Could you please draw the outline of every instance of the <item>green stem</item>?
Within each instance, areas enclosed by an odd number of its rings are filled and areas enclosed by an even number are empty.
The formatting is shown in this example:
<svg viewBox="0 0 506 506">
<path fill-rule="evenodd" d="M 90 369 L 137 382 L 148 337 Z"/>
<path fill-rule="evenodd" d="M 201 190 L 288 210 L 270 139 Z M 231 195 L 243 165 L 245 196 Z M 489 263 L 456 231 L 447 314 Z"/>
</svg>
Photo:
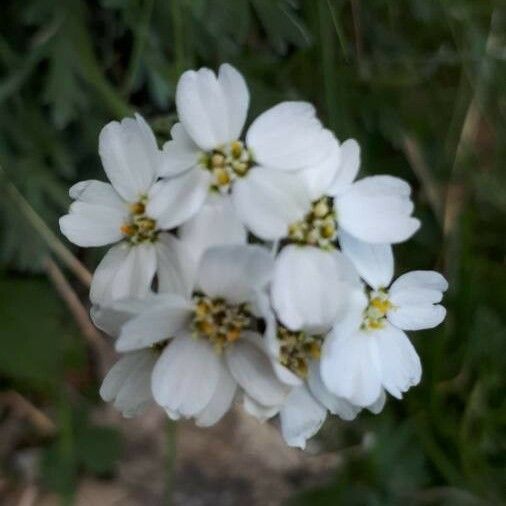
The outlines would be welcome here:
<svg viewBox="0 0 506 506">
<path fill-rule="evenodd" d="M 322 71 L 324 90 L 325 102 L 330 128 L 335 131 L 337 126 L 338 110 L 338 100 L 336 94 L 336 77 L 335 48 L 334 50 L 335 40 L 331 23 L 329 20 L 328 8 L 324 2 L 318 2 L 319 23 L 320 27 L 320 43 Z"/>
<path fill-rule="evenodd" d="M 458 469 L 453 464 L 444 451 L 440 447 L 433 436 L 426 420 L 421 417 L 416 417 L 415 420 L 418 436 L 421 443 L 424 448 L 426 454 L 431 460 L 435 467 L 444 478 L 446 482 L 457 488 L 463 486 L 463 479 Z"/>
<path fill-rule="evenodd" d="M 69 2 L 66 13 L 67 17 L 67 28 L 71 37 L 80 62 L 80 75 L 88 84 L 94 88 L 97 94 L 115 117 L 120 118 L 131 115 L 132 111 L 130 107 L 104 76 L 94 53 L 93 45 L 87 29 L 85 23 L 86 10 L 85 5 L 81 0 L 77 2 Z"/>
<path fill-rule="evenodd" d="M 132 53 L 123 89 L 124 95 L 129 95 L 134 87 L 141 61 L 141 59 L 148 37 L 149 27 L 154 6 L 154 0 L 145 0 L 142 12 L 135 35 L 134 43 Z"/>
<path fill-rule="evenodd" d="M 171 0 L 171 10 L 173 30 L 173 40 L 174 48 L 175 66 L 177 74 L 181 74 L 185 69 L 185 52 L 183 18 L 183 14 L 179 0 Z"/>
<path fill-rule="evenodd" d="M 176 421 L 168 420 L 166 431 L 166 488 L 165 486 L 166 502 L 167 506 L 171 505 L 173 501 L 173 494 L 174 476 L 176 452 L 176 430 L 177 426 Z"/>
<path fill-rule="evenodd" d="M 349 60 L 349 55 L 346 38 L 344 32 L 342 25 L 340 21 L 338 13 L 336 11 L 336 7 L 334 3 L 330 0 L 326 0 L 327 6 L 331 16 L 332 23 L 333 25 L 340 44 L 342 53 L 345 61 L 348 62 Z"/>
<path fill-rule="evenodd" d="M 28 222 L 38 233 L 52 252 L 56 254 L 61 260 L 79 279 L 86 287 L 90 287 L 92 275 L 86 268 L 60 240 L 57 236 L 47 225 L 44 221 L 14 185 L 10 182 L 4 169 L 0 165 L 0 179 L 2 183 L 1 187 L 8 197 L 17 207 Z"/>
<path fill-rule="evenodd" d="M 58 456 L 61 468 L 66 473 L 65 485 L 62 491 L 61 498 L 61 506 L 70 506 L 73 504 L 76 485 L 77 473 L 77 467 L 75 459 L 74 438 L 72 419 L 72 412 L 69 403 L 68 396 L 64 387 L 62 387 L 59 396 L 58 408 L 59 420 Z"/>
</svg>

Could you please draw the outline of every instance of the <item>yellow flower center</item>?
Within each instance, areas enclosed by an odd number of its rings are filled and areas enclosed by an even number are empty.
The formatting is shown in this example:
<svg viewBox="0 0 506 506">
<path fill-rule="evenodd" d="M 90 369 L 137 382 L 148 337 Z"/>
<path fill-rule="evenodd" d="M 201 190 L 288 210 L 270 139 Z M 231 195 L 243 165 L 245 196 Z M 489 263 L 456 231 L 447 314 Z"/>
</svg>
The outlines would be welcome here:
<svg viewBox="0 0 506 506">
<path fill-rule="evenodd" d="M 156 226 L 156 221 L 145 214 L 147 200 L 147 196 L 142 196 L 138 201 L 130 205 L 130 215 L 128 221 L 121 226 L 121 231 L 129 242 L 134 245 L 146 242 L 156 242 L 159 232 Z"/>
<path fill-rule="evenodd" d="M 201 158 L 201 165 L 206 169 L 210 171 L 213 177 L 211 184 L 211 189 L 225 193 L 229 191 L 234 180 L 238 177 L 244 177 L 252 166 L 253 162 L 251 153 L 244 145 L 241 141 L 237 140 L 214 149 L 212 152 L 204 153 Z"/>
<path fill-rule="evenodd" d="M 337 228 L 336 215 L 333 206 L 332 199 L 328 197 L 323 197 L 312 203 L 311 209 L 307 215 L 301 220 L 290 225 L 288 229 L 288 240 L 297 244 L 318 246 L 323 249 L 329 249 L 333 247 L 337 234 Z"/>
<path fill-rule="evenodd" d="M 194 315 L 192 325 L 195 336 L 207 339 L 214 347 L 217 353 L 221 353 L 225 348 L 239 339 L 243 330 L 249 326 L 251 322 L 251 314 L 248 309 L 246 304 L 240 304 L 236 305 L 228 304 L 223 298 L 213 298 L 203 295 L 196 295 L 194 298 Z"/>
<path fill-rule="evenodd" d="M 369 292 L 369 303 L 364 312 L 364 316 L 362 324 L 362 328 L 365 330 L 374 330 L 383 328 L 385 325 L 387 312 L 394 308 L 394 307 L 388 298 L 388 294 L 384 289 Z"/>
<path fill-rule="evenodd" d="M 277 337 L 280 342 L 279 360 L 281 364 L 298 376 L 302 378 L 306 378 L 308 373 L 309 364 L 309 360 L 320 358 L 322 342 L 324 338 L 320 335 L 310 335 L 303 331 L 292 331 L 281 325 L 278 325 L 277 333 Z"/>
</svg>

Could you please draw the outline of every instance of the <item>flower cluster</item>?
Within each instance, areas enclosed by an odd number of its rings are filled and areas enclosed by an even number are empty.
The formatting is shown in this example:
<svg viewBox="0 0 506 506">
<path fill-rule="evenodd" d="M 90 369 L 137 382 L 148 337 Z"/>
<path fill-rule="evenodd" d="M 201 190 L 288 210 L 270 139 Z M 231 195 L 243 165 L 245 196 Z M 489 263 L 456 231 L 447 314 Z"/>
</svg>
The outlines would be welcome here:
<svg viewBox="0 0 506 506">
<path fill-rule="evenodd" d="M 106 125 L 99 137 L 99 151 L 109 183 L 92 180 L 78 183 L 69 190 L 73 201 L 68 214 L 60 219 L 61 232 L 72 242 L 82 247 L 113 245 L 96 268 L 91 286 L 92 318 L 97 326 L 116 338 L 116 350 L 123 355 L 105 377 L 100 393 L 127 416 L 133 416 L 154 400 L 173 419 L 194 418 L 201 427 L 215 423 L 239 400 L 247 412 L 262 420 L 278 415 L 283 436 L 288 444 L 301 447 L 318 431 L 329 412 L 350 421 L 364 408 L 378 414 L 388 393 L 398 399 L 421 379 L 421 362 L 405 331 L 435 327 L 445 318 L 445 309 L 439 304 L 448 285 L 440 273 L 416 270 L 394 279 L 393 244 L 408 240 L 421 225 L 414 216 L 409 184 L 398 178 L 382 174 L 356 180 L 360 165 L 360 146 L 352 139 L 342 143 L 317 119 L 313 105 L 303 102 L 282 102 L 258 116 L 244 133 L 250 94 L 241 73 L 225 63 L 216 75 L 207 68 L 184 72 L 177 86 L 176 103 L 179 120 L 171 129 L 171 138 L 160 150 L 151 129 L 140 116 Z"/>
</svg>

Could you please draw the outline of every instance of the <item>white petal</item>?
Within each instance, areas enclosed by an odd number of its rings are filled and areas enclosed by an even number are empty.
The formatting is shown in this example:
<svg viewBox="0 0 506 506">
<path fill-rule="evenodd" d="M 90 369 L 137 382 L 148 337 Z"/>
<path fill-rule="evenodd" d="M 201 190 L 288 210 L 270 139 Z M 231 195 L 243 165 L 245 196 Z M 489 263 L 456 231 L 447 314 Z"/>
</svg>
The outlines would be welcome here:
<svg viewBox="0 0 506 506">
<path fill-rule="evenodd" d="M 178 294 L 186 298 L 190 298 L 195 284 L 197 265 L 197 259 L 193 251 L 189 248 L 187 243 L 168 233 L 161 233 L 155 245 L 157 256 L 157 265 L 158 290 L 161 294 L 165 292 Z"/>
<path fill-rule="evenodd" d="M 140 115 L 136 115 L 135 119 L 127 118 L 119 122 L 114 121 L 106 125 L 102 130 L 99 137 L 99 151 L 106 174 L 117 192 L 128 202 L 136 202 L 140 196 L 147 193 L 150 187 L 156 179 L 161 163 L 161 153 L 157 146 L 156 140 L 151 129 Z"/>
<path fill-rule="evenodd" d="M 228 64 L 222 64 L 219 70 L 218 79 L 226 99 L 228 118 L 228 134 L 229 140 L 235 140 L 239 138 L 246 121 L 249 104 L 249 93 L 246 82 L 243 77 L 235 68 Z"/>
<path fill-rule="evenodd" d="M 160 173 L 160 177 L 171 177 L 179 174 L 197 165 L 198 165 L 201 151 L 197 145 L 193 141 L 187 133 L 181 123 L 175 123 L 171 129 L 170 133 L 172 139 L 163 145 L 162 158 L 163 162 Z"/>
<path fill-rule="evenodd" d="M 179 334 L 181 330 L 189 326 L 192 315 L 192 305 L 180 296 L 173 294 L 159 294 L 151 299 L 151 307 L 133 318 L 122 327 L 119 338 L 116 342 L 116 350 L 123 352 L 149 347 L 156 343 L 161 342 L 174 337 Z"/>
<path fill-rule="evenodd" d="M 261 337 L 257 334 L 243 332 L 241 339 L 227 349 L 225 357 L 230 371 L 236 380 L 249 396 L 262 405 L 267 407 L 278 405 L 282 403 L 288 391 L 288 387 L 279 381 L 274 372 L 270 361 L 264 349 Z"/>
<path fill-rule="evenodd" d="M 208 342 L 202 339 L 193 338 L 189 335 L 183 335 L 170 342 L 161 355 L 154 368 L 152 379 L 152 390 L 155 401 L 164 408 L 185 417 L 189 417 L 197 415 L 208 405 L 215 393 L 221 373 L 222 361 L 214 351 Z"/>
<path fill-rule="evenodd" d="M 244 123 L 249 102 L 249 94 L 243 78 L 235 69 L 228 65 L 223 65 L 220 69 L 219 78 L 208 68 L 202 68 L 197 71 L 187 71 L 181 77 L 178 83 L 176 93 L 176 104 L 180 121 L 190 136 L 201 149 L 208 151 L 225 143 L 236 140 L 239 136 Z"/>
<path fill-rule="evenodd" d="M 151 388 L 151 375 L 157 356 L 150 350 L 125 354 L 117 361 L 105 377 L 100 390 L 101 397 L 107 402 L 114 401 L 114 406 L 127 417 L 133 416 L 141 412 L 152 399 Z"/>
<path fill-rule="evenodd" d="M 274 262 L 269 252 L 260 246 L 246 245 L 231 245 L 229 246 L 219 246 L 208 249 L 202 258 L 197 277 L 197 284 L 205 294 L 211 297 L 222 297 L 232 303 L 241 303 L 249 301 L 256 296 L 256 292 L 265 287 L 269 281 L 271 276 Z"/>
<path fill-rule="evenodd" d="M 341 229 L 339 236 L 339 242 L 343 253 L 349 258 L 360 275 L 372 288 L 377 289 L 381 287 L 388 287 L 393 277 L 394 265 L 394 261 L 392 247 L 388 244 L 375 244 L 367 243 L 354 237 Z"/>
<path fill-rule="evenodd" d="M 59 223 L 61 231 L 72 243 L 82 247 L 101 246 L 116 242 L 124 238 L 121 229 L 128 214 L 123 210 L 108 206 L 89 203 L 84 201 L 77 201 L 70 205 L 69 214 L 60 218 Z"/>
<path fill-rule="evenodd" d="M 448 283 L 442 275 L 433 271 L 413 271 L 401 276 L 393 283 L 389 292 L 391 301 L 394 306 L 389 312 L 387 316 L 389 320 L 394 326 L 406 330 L 418 330 L 432 328 L 440 324 L 446 316 L 446 309 L 437 303 L 442 300 L 443 292 L 448 288 Z"/>
<path fill-rule="evenodd" d="M 196 425 L 203 427 L 207 427 L 213 425 L 218 422 L 229 409 L 235 396 L 237 389 L 237 383 L 226 367 L 221 367 L 220 374 L 215 392 L 208 405 L 196 416 Z"/>
<path fill-rule="evenodd" d="M 310 366 L 307 382 L 310 391 L 315 398 L 334 415 L 337 415 L 344 420 L 349 421 L 355 419 L 361 409 L 347 401 L 348 400 L 336 396 L 330 392 L 322 382 L 320 372 L 320 365 L 319 361 L 313 361 Z"/>
<path fill-rule="evenodd" d="M 155 184 L 150 191 L 146 208 L 147 215 L 157 220 L 157 229 L 171 229 L 180 225 L 192 217 L 201 209 L 208 194 L 210 181 L 211 176 L 209 172 L 197 167 L 175 177 L 160 181 Z"/>
<path fill-rule="evenodd" d="M 288 445 L 298 447 L 304 449 L 306 445 L 306 440 L 315 435 L 321 427 L 326 418 L 326 410 L 310 393 L 306 387 L 293 388 L 285 402 L 280 412 L 280 416 L 281 428 L 283 436 Z"/>
<path fill-rule="evenodd" d="M 244 395 L 243 404 L 244 409 L 247 413 L 251 415 L 261 422 L 264 422 L 270 418 L 274 416 L 279 412 L 280 406 L 265 407 L 260 404 L 247 395 Z"/>
<path fill-rule="evenodd" d="M 434 271 L 413 271 L 402 275 L 394 281 L 389 291 L 391 300 L 396 304 L 402 305 L 404 303 L 410 304 L 419 303 L 439 303 L 442 299 L 442 295 L 448 288 L 448 283 L 444 277 L 439 273 Z"/>
<path fill-rule="evenodd" d="M 349 293 L 348 302 L 346 306 L 346 311 L 336 320 L 330 333 L 333 335 L 350 335 L 355 333 L 360 327 L 363 321 L 364 312 L 368 305 L 369 301 L 363 286 L 352 287 Z"/>
<path fill-rule="evenodd" d="M 114 189 L 111 184 L 95 180 L 86 180 L 74 184 L 69 190 L 69 195 L 73 200 L 77 200 L 91 204 L 109 207 L 113 208 L 124 213 L 127 213 L 127 204 Z"/>
<path fill-rule="evenodd" d="M 341 159 L 341 148 L 335 136 L 329 131 L 325 129 L 325 133 L 328 138 L 328 143 L 330 147 L 327 156 L 323 159 L 315 166 L 305 169 L 300 172 L 300 176 L 304 181 L 311 200 L 316 200 L 325 195 L 331 195 L 329 189 L 340 167 Z"/>
<path fill-rule="evenodd" d="M 283 102 L 273 107 L 259 116 L 252 124 L 247 133 L 246 139 L 247 145 L 252 151 L 255 161 L 260 165 L 271 168 L 290 171 L 298 170 L 316 165 L 326 157 L 330 148 L 328 137 L 316 115 L 314 107 L 310 104 L 305 102 Z"/>
<path fill-rule="evenodd" d="M 350 293 L 350 285 L 340 270 L 338 257 L 334 252 L 324 251 L 316 247 L 288 245 L 283 249 L 276 260 L 271 289 L 272 304 L 281 322 L 293 331 L 303 329 L 315 333 L 319 333 L 328 331 L 338 316 L 345 310 Z"/>
<path fill-rule="evenodd" d="M 360 407 L 365 407 L 376 401 L 380 394 L 382 386 L 382 380 L 381 371 L 378 367 L 374 346 L 375 335 L 359 331 L 348 334 L 341 334 L 337 326 L 332 335 L 328 336 L 323 344 L 321 363 L 321 377 L 328 390 L 338 396 L 346 399 L 353 404 Z"/>
<path fill-rule="evenodd" d="M 151 307 L 154 294 L 149 294 L 144 298 L 129 298 L 111 302 L 104 306 L 94 305 L 90 310 L 90 316 L 95 326 L 104 332 L 111 336 L 117 337 L 119 334 L 123 325 L 135 316 Z"/>
<path fill-rule="evenodd" d="M 213 246 L 231 244 L 246 244 L 247 240 L 247 233 L 245 228 L 239 219 L 229 197 L 219 195 L 209 194 L 205 204 L 199 212 L 191 219 L 182 225 L 179 231 L 179 236 L 190 249 L 195 257 L 200 259 L 203 253 L 209 248 Z"/>
<path fill-rule="evenodd" d="M 423 304 L 421 305 L 408 305 L 400 307 L 395 307 L 389 311 L 387 316 L 389 321 L 396 327 L 405 330 L 420 330 L 433 328 L 439 325 L 446 318 L 446 310 L 442 305 Z"/>
<path fill-rule="evenodd" d="M 384 388 L 392 395 L 397 398 L 402 398 L 402 394 L 411 387 L 418 384 L 421 378 L 421 367 L 420 360 L 416 352 L 409 339 L 403 331 L 398 329 L 387 323 L 384 328 L 374 332 L 373 340 L 380 366 L 382 381 Z"/>
<path fill-rule="evenodd" d="M 386 395 L 385 390 L 382 389 L 381 393 L 377 400 L 372 404 L 368 406 L 367 407 L 368 410 L 374 414 L 379 414 L 383 409 L 385 405 L 386 401 Z"/>
<path fill-rule="evenodd" d="M 109 250 L 97 267 L 93 276 L 90 291 L 90 298 L 93 304 L 102 304 L 114 300 L 131 297 L 143 297 L 149 292 L 156 269 L 156 252 L 152 244 L 142 244 L 131 246 L 122 242 Z"/>
<path fill-rule="evenodd" d="M 277 360 L 272 362 L 274 371 L 275 371 L 276 375 L 280 380 L 282 382 L 290 386 L 300 386 L 303 384 L 303 380 L 281 364 Z"/>
<path fill-rule="evenodd" d="M 299 220 L 309 211 L 311 200 L 302 180 L 297 175 L 287 174 L 274 170 L 261 167 L 256 167 L 249 171 L 246 177 L 236 180 L 233 187 L 232 198 L 239 217 L 246 226 L 257 236 L 266 240 L 276 240 L 287 235 L 289 225 Z"/>
<path fill-rule="evenodd" d="M 340 227 L 355 237 L 366 242 L 377 243 L 397 243 L 407 240 L 419 229 L 420 221 L 410 216 L 413 210 L 413 204 L 410 198 L 410 186 L 401 179 L 389 176 L 373 176 L 365 178 L 350 185 L 346 191 L 335 199 L 335 203 Z"/>
<path fill-rule="evenodd" d="M 349 139 L 341 144 L 341 160 L 339 168 L 336 172 L 334 178 L 327 191 L 329 195 L 339 195 L 354 181 L 358 173 L 360 166 L 360 147 L 356 140 L 352 139 Z"/>
</svg>

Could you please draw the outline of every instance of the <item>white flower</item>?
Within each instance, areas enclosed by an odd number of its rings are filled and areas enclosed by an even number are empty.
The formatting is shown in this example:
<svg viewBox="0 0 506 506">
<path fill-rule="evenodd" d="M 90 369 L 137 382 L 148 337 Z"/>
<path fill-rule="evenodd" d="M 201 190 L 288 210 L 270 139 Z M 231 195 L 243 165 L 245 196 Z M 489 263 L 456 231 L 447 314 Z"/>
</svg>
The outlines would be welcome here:
<svg viewBox="0 0 506 506">
<path fill-rule="evenodd" d="M 330 134 L 329 141 L 332 147 L 325 158 L 315 167 L 301 171 L 300 177 L 304 180 L 312 200 L 303 218 L 289 225 L 285 241 L 297 245 L 285 247 L 277 259 L 272 291 L 274 307 L 283 321 L 291 328 L 299 328 L 301 319 L 308 321 L 308 313 L 312 313 L 313 323 L 328 328 L 343 312 L 343 302 L 346 298 L 342 286 L 342 269 L 335 270 L 334 254 L 338 236 L 350 234 L 368 243 L 387 243 L 405 240 L 418 228 L 419 222 L 410 216 L 413 206 L 409 198 L 409 186 L 402 180 L 388 176 L 373 176 L 354 182 L 360 163 L 360 150 L 355 140 L 348 140 L 340 146 L 336 138 Z"/>
<path fill-rule="evenodd" d="M 186 192 L 185 188 L 195 186 L 196 182 L 191 173 L 171 183 L 169 192 L 165 181 L 157 181 L 163 160 L 152 131 L 140 115 L 136 115 L 135 119 L 127 118 L 120 122 L 112 122 L 105 126 L 99 136 L 99 150 L 104 169 L 111 184 L 93 180 L 83 181 L 71 187 L 69 194 L 74 200 L 67 215 L 60 219 L 61 232 L 72 242 L 81 247 L 100 246 L 118 243 L 109 250 L 97 268 L 92 283 L 90 294 L 92 302 L 96 303 L 129 296 L 144 296 L 148 291 L 157 269 L 159 255 L 164 255 L 165 230 L 173 228 L 190 218 L 201 206 L 207 196 L 205 191 L 192 193 L 192 202 L 186 201 L 184 207 L 179 205 L 180 195 Z"/>
<path fill-rule="evenodd" d="M 320 372 L 320 361 L 322 346 L 329 328 L 323 329 L 318 333 L 312 323 L 313 317 L 309 314 L 309 325 L 304 322 L 304 313 L 301 318 L 301 327 L 295 330 L 290 329 L 271 312 L 266 312 L 266 340 L 273 362 L 274 369 L 280 380 L 292 387 L 291 392 L 277 409 L 267 408 L 246 397 L 244 403 L 245 409 L 254 416 L 262 420 L 279 413 L 283 437 L 288 445 L 304 448 L 307 440 L 317 433 L 327 416 L 327 411 L 345 420 L 353 420 L 362 409 L 331 393 L 322 382 Z M 369 406 L 369 410 L 380 409 L 380 406 Z"/>
<path fill-rule="evenodd" d="M 370 245 L 367 251 L 363 244 L 350 236 L 341 241 L 342 249 L 351 259 L 362 276 L 371 286 L 366 292 L 354 295 L 355 301 L 346 318 L 337 323 L 323 345 L 321 367 L 322 378 L 327 388 L 336 395 L 343 397 L 358 406 L 366 406 L 377 401 L 384 389 L 398 399 L 411 387 L 419 383 L 421 376 L 421 364 L 416 352 L 404 330 L 417 330 L 435 327 L 443 321 L 446 311 L 439 303 L 448 285 L 442 274 L 432 271 L 414 271 L 400 276 L 388 289 L 393 273 L 393 257 L 389 245 Z"/>
<path fill-rule="evenodd" d="M 353 420 L 361 409 L 353 405 L 345 399 L 337 397 L 328 390 L 323 383 L 320 376 L 320 352 L 326 335 L 314 335 L 304 329 L 293 332 L 278 322 L 276 332 L 267 336 L 275 362 L 275 369 L 280 379 L 292 385 L 292 390 L 279 409 L 282 434 L 288 445 L 304 448 L 307 440 L 317 433 L 327 416 L 327 411 L 345 420 Z"/>
<path fill-rule="evenodd" d="M 164 408 L 172 418 L 194 417 L 199 425 L 210 425 L 218 421 L 229 408 L 236 394 L 238 385 L 254 400 L 265 406 L 275 406 L 281 404 L 289 389 L 276 378 L 262 338 L 254 324 L 265 304 L 265 289 L 270 279 L 273 261 L 270 255 L 259 246 L 227 246 L 213 247 L 205 252 L 196 271 L 193 262 L 185 262 L 185 245 L 173 238 L 180 250 L 179 255 L 172 255 L 174 269 L 168 269 L 161 278 L 160 293 L 152 295 L 146 300 L 119 301 L 94 313 L 95 322 L 102 328 L 121 329 L 115 346 L 118 351 L 128 353 L 140 350 L 156 351 L 159 355 L 152 373 L 151 386 L 155 401 Z M 134 316 L 123 325 L 119 322 L 125 310 Z"/>
<path fill-rule="evenodd" d="M 240 73 L 228 64 L 220 66 L 218 77 L 211 70 L 204 68 L 197 71 L 188 71 L 183 74 L 177 86 L 176 103 L 180 121 L 171 130 L 172 140 L 164 145 L 165 159 L 164 176 L 192 173 L 202 187 L 187 188 L 188 193 L 180 196 L 192 200 L 192 192 L 211 190 L 222 195 L 229 195 L 240 221 L 257 236 L 267 240 L 274 240 L 285 235 L 289 224 L 302 218 L 309 203 L 309 197 L 303 183 L 294 173 L 317 165 L 325 158 L 332 147 L 330 135 L 316 118 L 313 105 L 302 102 L 284 102 L 263 113 L 252 124 L 245 137 L 245 143 L 239 140 L 245 123 L 249 104 L 249 93 L 245 82 Z"/>
<path fill-rule="evenodd" d="M 390 244 L 402 242 L 410 238 L 420 226 L 420 221 L 411 216 L 414 207 L 410 197 L 411 190 L 408 183 L 398 178 L 386 175 L 371 176 L 355 181 L 360 165 L 360 149 L 358 143 L 352 139 L 347 140 L 340 147 L 338 142 L 334 137 L 333 142 L 334 146 L 318 167 L 302 171 L 301 176 L 305 181 L 310 193 L 313 204 L 306 212 L 306 218 L 300 222 L 292 224 L 288 238 L 300 244 L 311 244 L 325 247 L 335 238 L 338 230 L 343 231 L 367 243 L 386 243 Z"/>
</svg>

